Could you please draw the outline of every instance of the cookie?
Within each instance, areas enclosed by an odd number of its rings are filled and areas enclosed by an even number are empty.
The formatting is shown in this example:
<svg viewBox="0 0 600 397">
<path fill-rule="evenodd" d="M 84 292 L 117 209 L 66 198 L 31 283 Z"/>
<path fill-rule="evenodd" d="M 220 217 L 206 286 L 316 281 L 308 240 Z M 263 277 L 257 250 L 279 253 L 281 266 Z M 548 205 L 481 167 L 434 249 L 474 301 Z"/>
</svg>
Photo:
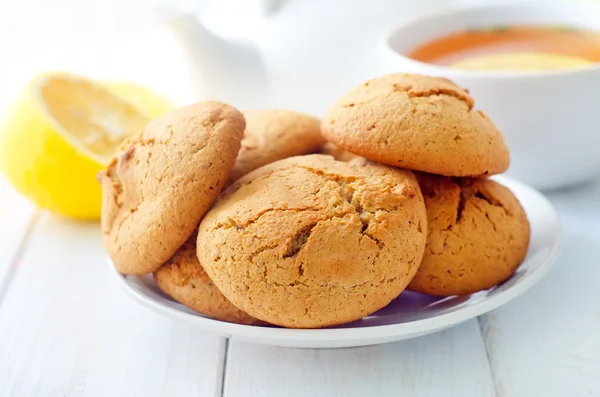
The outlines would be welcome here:
<svg viewBox="0 0 600 397">
<path fill-rule="evenodd" d="M 320 129 L 320 121 L 315 117 L 287 110 L 271 109 L 267 110 L 250 110 L 243 112 L 247 124 L 242 146 L 235 165 L 231 173 L 230 180 L 234 181 L 253 170 L 269 163 L 289 157 L 315 152 L 324 142 Z"/>
<path fill-rule="evenodd" d="M 329 155 L 335 159 L 341 161 L 349 161 L 355 158 L 360 157 L 356 155 L 341 148 L 330 142 L 326 142 L 319 151 L 319 153 Z"/>
<path fill-rule="evenodd" d="M 335 325 L 357 320 L 385 306 L 402 292 L 415 273 L 421 260 L 426 240 L 426 213 L 420 189 L 411 172 L 357 159 L 350 162 L 339 162 L 329 156 L 314 154 L 289 158 L 264 166 L 245 176 L 224 191 L 200 224 L 197 251 L 200 261 L 212 280 L 229 300 L 252 316 L 272 324 L 295 328 L 315 328 Z"/>
<path fill-rule="evenodd" d="M 122 274 L 139 275 L 155 271 L 170 258 L 192 233 L 223 187 L 233 166 L 241 144 L 245 123 L 242 114 L 230 106 L 216 102 L 201 102 L 174 110 L 151 122 L 138 133 L 125 141 L 106 170 L 99 175 L 103 190 L 102 215 L 102 229 L 105 247 L 115 266 Z"/>
<path fill-rule="evenodd" d="M 222 321 L 244 324 L 256 324 L 261 322 L 236 307 L 224 297 L 205 272 L 196 255 L 196 245 L 197 233 L 194 233 L 169 261 L 154 272 L 154 278 L 158 286 L 163 292 L 179 302 L 198 312 Z"/>
<path fill-rule="evenodd" d="M 429 174 L 416 173 L 425 200 L 428 220 L 428 238 L 423 260 L 416 275 L 407 288 L 414 291 L 440 296 L 461 295 L 488 289 L 508 279 L 516 270 L 525 257 L 529 245 L 530 227 L 526 214 L 517 199 L 510 190 L 493 180 L 481 179 L 446 178 Z"/>
<path fill-rule="evenodd" d="M 372 160 L 394 166 L 448 176 L 475 176 L 490 175 L 504 172 L 509 167 L 509 153 L 502 135 L 491 121 L 480 111 L 474 109 L 474 101 L 465 90 L 446 79 L 409 74 L 393 74 L 367 81 L 341 97 L 329 110 L 322 121 L 322 132 L 326 139 L 346 150 Z"/>
</svg>

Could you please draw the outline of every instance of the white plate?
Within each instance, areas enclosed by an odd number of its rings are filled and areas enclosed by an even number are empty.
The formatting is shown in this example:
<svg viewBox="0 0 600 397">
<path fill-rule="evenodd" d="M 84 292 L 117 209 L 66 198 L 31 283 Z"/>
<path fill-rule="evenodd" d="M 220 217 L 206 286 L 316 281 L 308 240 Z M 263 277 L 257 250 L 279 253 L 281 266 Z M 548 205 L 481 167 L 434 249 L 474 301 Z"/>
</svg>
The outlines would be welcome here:
<svg viewBox="0 0 600 397">
<path fill-rule="evenodd" d="M 407 339 L 435 332 L 458 324 L 492 310 L 512 300 L 536 284 L 551 268 L 559 250 L 561 235 L 559 219 L 551 203 L 537 191 L 521 183 L 506 177 L 494 178 L 512 190 L 525 208 L 531 224 L 531 240 L 526 259 L 511 278 L 499 286 L 467 296 L 438 298 L 406 291 L 386 307 L 371 315 L 355 322 L 327 329 L 303 330 L 233 324 L 212 319 L 195 312 L 169 298 L 158 289 L 151 276 L 135 277 L 120 275 L 109 260 L 110 267 L 124 289 L 133 299 L 154 311 L 171 318 L 186 322 L 200 329 L 217 333 L 228 337 L 271 345 L 308 348 L 332 348 L 371 345 Z"/>
</svg>

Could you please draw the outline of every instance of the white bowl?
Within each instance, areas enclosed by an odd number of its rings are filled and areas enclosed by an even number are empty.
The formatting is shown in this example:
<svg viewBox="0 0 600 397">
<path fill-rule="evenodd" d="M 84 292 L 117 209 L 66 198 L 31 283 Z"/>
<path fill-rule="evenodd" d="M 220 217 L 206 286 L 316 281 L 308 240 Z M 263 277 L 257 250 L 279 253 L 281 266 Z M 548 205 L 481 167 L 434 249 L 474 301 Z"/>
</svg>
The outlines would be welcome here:
<svg viewBox="0 0 600 397">
<path fill-rule="evenodd" d="M 511 166 L 507 173 L 539 189 L 557 188 L 586 181 L 600 174 L 600 63 L 584 68 L 544 72 L 494 72 L 466 71 L 419 62 L 404 55 L 420 45 L 439 37 L 470 28 L 481 28 L 496 25 L 530 24 L 534 25 L 561 24 L 600 31 L 600 5 L 587 4 L 541 5 L 498 5 L 479 8 L 457 9 L 423 17 L 406 23 L 398 27 L 387 37 L 384 47 L 384 71 L 389 73 L 396 72 L 410 72 L 445 77 L 468 89 L 476 101 L 476 106 L 487 114 L 503 133 L 511 153 Z"/>
<path fill-rule="evenodd" d="M 333 348 L 372 345 L 412 338 L 438 331 L 461 323 L 505 304 L 531 288 L 551 269 L 560 247 L 561 231 L 558 217 L 551 203 L 538 192 L 523 184 L 505 177 L 493 177 L 512 190 L 523 205 L 531 225 L 531 240 L 526 258 L 512 277 L 499 286 L 470 295 L 441 298 L 406 291 L 386 307 L 363 319 L 337 327 L 322 329 L 293 329 L 235 324 L 216 320 L 202 315 L 176 302 L 162 293 L 151 276 L 136 277 L 119 275 L 112 262 L 108 261 L 113 276 L 131 298 L 153 311 L 196 328 L 236 339 L 271 345 L 308 348 Z"/>
</svg>

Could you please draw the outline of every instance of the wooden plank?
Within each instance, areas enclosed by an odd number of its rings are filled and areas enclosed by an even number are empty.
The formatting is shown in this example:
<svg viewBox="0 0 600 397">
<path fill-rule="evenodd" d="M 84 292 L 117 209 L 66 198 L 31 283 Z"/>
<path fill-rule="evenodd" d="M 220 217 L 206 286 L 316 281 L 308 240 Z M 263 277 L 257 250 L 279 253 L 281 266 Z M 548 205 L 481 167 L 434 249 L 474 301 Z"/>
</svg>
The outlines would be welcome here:
<svg viewBox="0 0 600 397">
<path fill-rule="evenodd" d="M 69 222 L 44 213 L 33 232 L 17 273 L 0 309 L 0 396 L 111 396 L 142 397 L 184 395 L 212 396 L 221 394 L 221 374 L 224 357 L 224 340 L 216 336 L 201 333 L 185 324 L 176 323 L 148 311 L 132 301 L 119 289 L 107 266 L 97 224 Z"/>
<path fill-rule="evenodd" d="M 473 320 L 457 327 L 420 338 L 389 344 L 361 348 L 322 350 L 281 348 L 257 345 L 231 340 L 225 374 L 224 397 L 250 396 L 284 396 L 288 397 L 303 396 L 409 396 L 413 397 L 428 396 L 495 396 L 495 389 L 477 321 Z"/>
<path fill-rule="evenodd" d="M 596 395 L 600 392 L 600 270 L 600 182 L 550 196 L 561 214 L 565 234 L 563 250 L 555 267 L 539 285 L 509 304 L 481 318 L 481 323 L 499 396 L 565 396 L 574 397 Z"/>
<path fill-rule="evenodd" d="M 34 205 L 17 194 L 9 184 L 3 175 L 0 172 L 0 303 L 5 290 L 9 287 L 11 277 L 18 265 L 17 259 L 23 240 L 35 219 L 37 211 Z"/>
</svg>

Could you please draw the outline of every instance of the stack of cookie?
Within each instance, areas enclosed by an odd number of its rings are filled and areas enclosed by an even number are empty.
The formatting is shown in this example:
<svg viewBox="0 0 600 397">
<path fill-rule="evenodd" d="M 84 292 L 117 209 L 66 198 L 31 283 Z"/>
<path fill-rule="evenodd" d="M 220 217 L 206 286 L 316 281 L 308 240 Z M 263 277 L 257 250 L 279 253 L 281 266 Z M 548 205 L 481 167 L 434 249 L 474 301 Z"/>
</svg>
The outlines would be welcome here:
<svg viewBox="0 0 600 397">
<path fill-rule="evenodd" d="M 474 101 L 465 90 L 445 79 L 403 74 L 394 74 L 368 81 L 346 94 L 333 105 L 323 120 L 322 132 L 331 143 L 325 151 L 335 157 L 345 159 L 354 154 L 388 165 L 413 170 L 418 181 L 426 204 L 428 223 L 428 237 L 422 263 L 407 289 L 439 296 L 467 294 L 490 288 L 511 276 L 524 258 L 528 248 L 530 231 L 526 215 L 515 196 L 505 187 L 485 177 L 506 171 L 509 165 L 509 154 L 502 135 L 482 111 L 474 109 Z"/>
<path fill-rule="evenodd" d="M 311 116 L 280 110 L 249 111 L 244 113 L 218 102 L 204 102 L 180 108 L 154 121 L 123 144 L 107 169 L 100 176 L 104 194 L 102 225 L 106 248 L 119 272 L 129 275 L 153 274 L 159 287 L 174 299 L 206 315 L 226 321 L 248 324 L 269 324 L 297 328 L 320 328 L 357 320 L 385 306 L 406 289 L 441 296 L 472 293 L 496 285 L 511 276 L 526 255 L 529 239 L 529 224 L 521 205 L 509 190 L 486 177 L 507 170 L 510 158 L 501 134 L 481 112 L 473 109 L 473 99 L 462 89 L 447 80 L 415 75 L 397 74 L 370 80 L 343 96 L 320 122 Z"/>
</svg>

